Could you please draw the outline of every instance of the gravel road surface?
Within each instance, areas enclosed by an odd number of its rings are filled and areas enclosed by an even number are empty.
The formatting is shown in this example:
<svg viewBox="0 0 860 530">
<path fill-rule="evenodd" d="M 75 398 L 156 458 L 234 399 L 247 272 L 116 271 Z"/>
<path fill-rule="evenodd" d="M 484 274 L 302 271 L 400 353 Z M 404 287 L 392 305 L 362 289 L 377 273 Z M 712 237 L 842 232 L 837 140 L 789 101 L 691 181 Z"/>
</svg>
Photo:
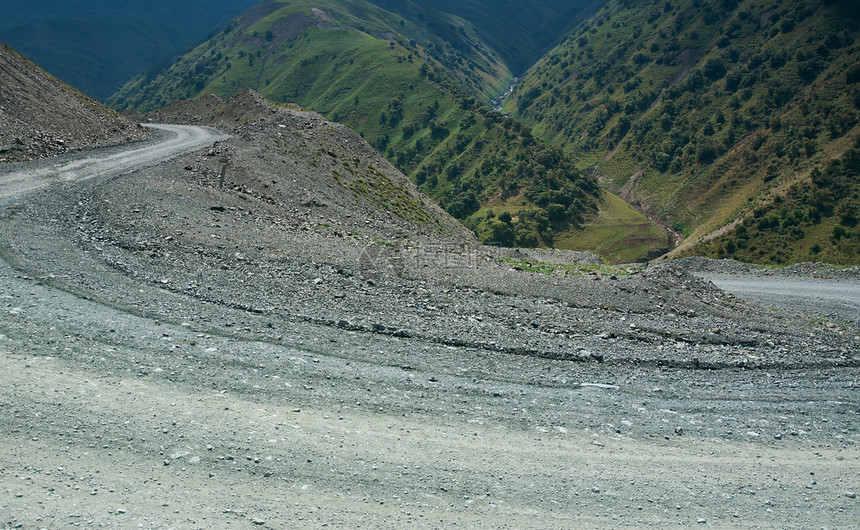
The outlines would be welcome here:
<svg viewBox="0 0 860 530">
<path fill-rule="evenodd" d="M 715 284 L 719 288 L 732 293 L 741 298 L 765 307 L 774 307 L 786 310 L 806 313 L 831 318 L 836 321 L 849 322 L 855 325 L 860 324 L 860 280 L 834 280 L 811 278 L 796 278 L 737 276 L 713 274 L 701 276 Z"/>
<path fill-rule="evenodd" d="M 151 124 L 146 126 L 166 133 L 159 141 L 151 142 L 144 146 L 132 149 L 123 148 L 103 150 L 94 154 L 74 155 L 49 159 L 38 163 L 9 165 L 9 167 L 27 167 L 10 172 L 0 169 L 0 200 L 23 194 L 30 191 L 44 188 L 55 182 L 83 180 L 99 176 L 116 175 L 133 168 L 145 167 L 199 146 L 206 145 L 226 137 L 201 127 L 178 125 L 163 125 Z"/>
<path fill-rule="evenodd" d="M 203 182 L 183 168 L 206 162 L 211 145 L 155 165 L 152 156 L 119 166 L 100 161 L 94 173 L 74 173 L 75 182 L 36 173 L 0 188 L 0 394 L 0 522 L 11 528 L 103 527 L 240 528 L 573 528 L 642 527 L 853 528 L 860 519 L 858 326 L 762 309 L 721 292 L 670 264 L 631 273 L 619 270 L 556 274 L 535 272 L 473 252 L 470 267 L 426 267 L 429 258 L 410 261 L 391 249 L 398 273 L 370 274 L 360 266 L 369 242 L 359 236 L 333 235 L 337 220 L 275 227 L 268 216 L 280 208 Z M 224 140 L 237 152 L 242 140 Z"/>
</svg>

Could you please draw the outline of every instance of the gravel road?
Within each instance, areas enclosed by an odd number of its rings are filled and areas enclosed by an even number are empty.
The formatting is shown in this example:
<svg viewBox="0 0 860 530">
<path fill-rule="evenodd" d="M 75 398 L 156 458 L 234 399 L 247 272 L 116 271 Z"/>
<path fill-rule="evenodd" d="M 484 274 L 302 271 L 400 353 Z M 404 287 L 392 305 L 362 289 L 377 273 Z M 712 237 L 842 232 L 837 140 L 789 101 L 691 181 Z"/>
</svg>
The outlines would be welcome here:
<svg viewBox="0 0 860 530">
<path fill-rule="evenodd" d="M 860 478 L 857 325 L 762 309 L 709 286 L 673 263 L 635 271 L 592 269 L 550 275 L 494 258 L 487 249 L 458 249 L 380 244 L 359 235 L 335 235 L 338 219 L 311 224 L 307 207 L 282 220 L 284 208 L 206 183 L 184 168 L 205 164 L 213 147 L 187 152 L 155 166 L 153 159 L 75 176 L 75 182 L 37 175 L 4 188 L 0 212 L 0 465 L 0 523 L 8 527 L 81 527 L 270 528 L 330 526 L 348 528 L 589 528 L 693 525 L 760 528 L 857 527 Z M 361 257 L 379 246 L 372 271 Z M 241 154 L 245 139 L 220 140 Z M 403 259 L 422 250 L 422 259 Z"/>
<path fill-rule="evenodd" d="M 715 274 L 702 274 L 703 278 L 712 282 L 719 288 L 732 293 L 739 297 L 762 306 L 817 315 L 843 322 L 850 322 L 855 326 L 860 324 L 860 280 L 831 280 L 805 277 L 801 279 L 796 278 L 762 277 Z"/>
<path fill-rule="evenodd" d="M 206 145 L 226 137 L 201 127 L 178 125 L 163 125 L 151 124 L 146 126 L 166 133 L 160 140 L 133 149 L 119 148 L 102 150 L 92 154 L 80 154 L 48 159 L 40 163 L 22 164 L 8 164 L 12 168 L 27 168 L 10 171 L 0 170 L 0 200 L 23 194 L 30 191 L 44 188 L 56 182 L 82 180 L 101 176 L 116 175 L 133 168 L 145 167 L 162 161 L 170 157 L 202 145 Z"/>
</svg>

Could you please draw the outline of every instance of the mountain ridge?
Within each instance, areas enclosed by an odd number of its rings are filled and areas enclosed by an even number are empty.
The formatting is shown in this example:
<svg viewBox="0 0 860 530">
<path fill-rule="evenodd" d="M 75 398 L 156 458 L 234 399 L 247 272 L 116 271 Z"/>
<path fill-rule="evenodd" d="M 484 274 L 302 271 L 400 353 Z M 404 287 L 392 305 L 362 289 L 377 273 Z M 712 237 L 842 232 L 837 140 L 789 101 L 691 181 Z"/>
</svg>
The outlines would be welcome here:
<svg viewBox="0 0 860 530">
<path fill-rule="evenodd" d="M 375 4 L 388 10 L 414 19 L 422 15 L 422 10 L 431 9 L 449 13 L 470 21 L 477 33 L 501 58 L 511 72 L 518 75 L 532 65 L 549 46 L 595 7 L 603 4 L 606 0 L 536 0 L 530 3 L 529 9 L 525 10 L 516 1 L 506 0 L 490 3 L 479 0 L 432 0 L 414 0 L 406 2 L 395 0 L 371 0 Z"/>
<path fill-rule="evenodd" d="M 6 42 L 59 78 L 94 98 L 103 100 L 134 75 L 198 43 L 225 22 L 258 0 L 186 0 L 175 2 L 166 0 L 130 1 L 79 0 L 67 2 L 56 0 L 33 0 L 22 2 L 2 0 L 0 10 L 5 15 L 0 23 L 0 42 Z"/>
</svg>

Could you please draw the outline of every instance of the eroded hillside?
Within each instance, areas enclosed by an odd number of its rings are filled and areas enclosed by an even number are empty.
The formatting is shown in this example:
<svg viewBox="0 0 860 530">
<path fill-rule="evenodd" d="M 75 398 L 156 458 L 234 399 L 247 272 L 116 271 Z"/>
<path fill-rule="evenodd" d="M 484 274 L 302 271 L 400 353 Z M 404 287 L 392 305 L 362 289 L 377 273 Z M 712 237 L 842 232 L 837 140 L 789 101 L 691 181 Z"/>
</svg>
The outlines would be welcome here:
<svg viewBox="0 0 860 530">
<path fill-rule="evenodd" d="M 355 237 L 376 240 L 381 244 L 404 244 L 417 238 L 426 237 L 460 243 L 474 241 L 471 234 L 368 145 L 357 133 L 342 125 L 326 120 L 317 113 L 269 103 L 254 91 L 246 90 L 227 101 L 211 95 L 179 103 L 146 116 L 149 120 L 210 125 L 229 131 L 234 137 L 184 169 L 200 183 L 251 201 L 265 208 L 276 206 L 280 217 L 271 221 L 276 225 L 291 224 L 294 228 L 319 229 L 336 238 Z"/>
<path fill-rule="evenodd" d="M 5 45 L 0 45 L 0 162 L 20 161 L 46 157 L 81 149 L 119 144 L 145 138 L 148 134 L 143 128 L 126 120 L 113 111 L 62 82 L 25 59 Z"/>
</svg>

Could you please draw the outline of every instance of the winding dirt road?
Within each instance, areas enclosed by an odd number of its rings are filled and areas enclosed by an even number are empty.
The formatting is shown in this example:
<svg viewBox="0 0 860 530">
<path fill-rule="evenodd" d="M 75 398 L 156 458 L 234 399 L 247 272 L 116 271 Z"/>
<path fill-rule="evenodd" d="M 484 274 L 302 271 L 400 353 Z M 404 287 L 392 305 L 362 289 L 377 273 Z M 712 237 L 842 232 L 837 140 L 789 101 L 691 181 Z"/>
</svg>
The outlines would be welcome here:
<svg viewBox="0 0 860 530">
<path fill-rule="evenodd" d="M 134 168 L 139 168 L 154 164 L 176 155 L 213 142 L 226 137 L 201 127 L 181 125 L 147 124 L 145 126 L 164 132 L 164 136 L 157 141 L 134 149 L 106 150 L 90 155 L 71 155 L 28 165 L 28 168 L 9 173 L 0 173 L 0 200 L 20 195 L 32 191 L 45 188 L 55 182 L 85 180 L 100 176 L 116 175 Z"/>
<path fill-rule="evenodd" d="M 0 383 L 0 524 L 10 527 L 294 528 L 328 526 L 346 528 L 543 528 L 703 526 L 765 528 L 856 527 L 860 484 L 858 370 L 852 367 L 787 370 L 683 370 L 651 364 L 603 366 L 454 347 L 402 336 L 365 333 L 287 320 L 211 302 L 126 275 L 72 244 L 48 223 L 32 229 L 21 205 L 48 197 L 53 182 L 111 178 L 219 138 L 202 129 L 162 127 L 178 136 L 161 145 L 66 163 L 49 171 L 41 167 L 0 177 Z"/>
<path fill-rule="evenodd" d="M 714 274 L 701 276 L 711 281 L 718 287 L 734 294 L 739 297 L 765 307 L 775 307 L 790 311 L 796 311 L 830 318 L 842 322 L 860 323 L 860 280 L 832 280 L 807 278 L 762 277 Z"/>
</svg>

